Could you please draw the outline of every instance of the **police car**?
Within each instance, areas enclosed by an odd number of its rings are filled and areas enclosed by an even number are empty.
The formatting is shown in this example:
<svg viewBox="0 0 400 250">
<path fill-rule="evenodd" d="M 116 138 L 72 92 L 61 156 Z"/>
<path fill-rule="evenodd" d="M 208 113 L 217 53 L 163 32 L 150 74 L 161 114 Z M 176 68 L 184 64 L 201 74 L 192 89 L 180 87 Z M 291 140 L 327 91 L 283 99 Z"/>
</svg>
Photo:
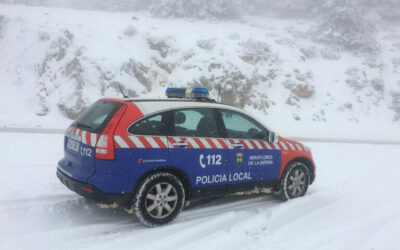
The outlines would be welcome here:
<svg viewBox="0 0 400 250">
<path fill-rule="evenodd" d="M 66 131 L 64 143 L 64 158 L 58 162 L 57 175 L 61 182 L 69 188 L 82 196 L 104 202 L 114 202 L 131 206 L 138 220 L 146 226 L 155 226 L 165 224 L 176 218 L 188 200 L 206 197 L 216 197 L 230 194 L 272 190 L 280 199 L 285 200 L 302 196 L 306 193 L 308 186 L 315 180 L 315 166 L 309 148 L 298 142 L 280 137 L 254 117 L 235 107 L 218 103 L 208 98 L 208 90 L 200 88 L 191 89 L 167 88 L 167 99 L 101 99 L 88 108 Z"/>
</svg>

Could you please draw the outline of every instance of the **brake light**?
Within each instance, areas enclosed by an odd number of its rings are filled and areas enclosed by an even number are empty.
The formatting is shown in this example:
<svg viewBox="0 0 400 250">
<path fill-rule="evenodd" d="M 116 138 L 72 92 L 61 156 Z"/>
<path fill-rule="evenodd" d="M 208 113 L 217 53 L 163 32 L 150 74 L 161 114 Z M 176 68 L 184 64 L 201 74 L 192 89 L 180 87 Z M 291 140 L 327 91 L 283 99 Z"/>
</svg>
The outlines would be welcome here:
<svg viewBox="0 0 400 250">
<path fill-rule="evenodd" d="M 115 158 L 114 133 L 117 126 L 126 108 L 125 106 L 122 106 L 108 123 L 99 138 L 96 145 L 95 156 L 96 159 L 110 160 L 114 160 Z"/>
</svg>

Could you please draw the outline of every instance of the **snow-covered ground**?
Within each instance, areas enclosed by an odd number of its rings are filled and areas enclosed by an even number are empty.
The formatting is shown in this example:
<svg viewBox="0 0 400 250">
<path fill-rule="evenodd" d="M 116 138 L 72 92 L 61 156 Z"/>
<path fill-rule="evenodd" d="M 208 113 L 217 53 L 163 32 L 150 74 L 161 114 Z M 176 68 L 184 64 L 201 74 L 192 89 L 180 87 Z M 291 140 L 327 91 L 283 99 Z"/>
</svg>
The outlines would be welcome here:
<svg viewBox="0 0 400 250">
<path fill-rule="evenodd" d="M 317 178 L 305 197 L 281 203 L 272 196 L 232 197 L 211 201 L 187 209 L 170 225 L 150 229 L 142 227 L 135 219 L 121 208 L 103 209 L 96 204 L 85 200 L 69 190 L 59 182 L 55 175 L 57 161 L 63 156 L 62 145 L 63 135 L 57 134 L 0 133 L 0 159 L 0 249 L 183 249 L 365 249 L 398 249 L 398 235 L 400 235 L 400 202 L 398 178 L 400 171 L 397 163 L 400 162 L 400 146 L 353 144 L 307 143 L 312 149 L 317 166 Z"/>
</svg>

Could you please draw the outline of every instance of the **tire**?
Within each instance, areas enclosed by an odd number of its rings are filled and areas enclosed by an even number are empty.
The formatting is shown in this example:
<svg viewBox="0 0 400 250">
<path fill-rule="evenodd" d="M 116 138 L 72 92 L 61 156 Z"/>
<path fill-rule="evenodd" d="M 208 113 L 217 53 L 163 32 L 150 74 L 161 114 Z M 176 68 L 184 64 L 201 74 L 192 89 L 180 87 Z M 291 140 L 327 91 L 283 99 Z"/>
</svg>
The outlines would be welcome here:
<svg viewBox="0 0 400 250">
<path fill-rule="evenodd" d="M 185 190 L 179 178 L 172 174 L 165 172 L 160 172 L 151 175 L 145 178 L 138 187 L 134 198 L 133 207 L 134 213 L 140 223 L 149 227 L 153 227 L 166 224 L 174 220 L 179 214 L 184 206 L 185 198 Z"/>
<path fill-rule="evenodd" d="M 304 196 L 307 191 L 310 181 L 310 175 L 309 170 L 306 165 L 300 162 L 292 162 L 286 168 L 281 178 L 278 192 L 275 193 L 279 199 L 283 201 L 287 201 L 287 200 Z"/>
</svg>

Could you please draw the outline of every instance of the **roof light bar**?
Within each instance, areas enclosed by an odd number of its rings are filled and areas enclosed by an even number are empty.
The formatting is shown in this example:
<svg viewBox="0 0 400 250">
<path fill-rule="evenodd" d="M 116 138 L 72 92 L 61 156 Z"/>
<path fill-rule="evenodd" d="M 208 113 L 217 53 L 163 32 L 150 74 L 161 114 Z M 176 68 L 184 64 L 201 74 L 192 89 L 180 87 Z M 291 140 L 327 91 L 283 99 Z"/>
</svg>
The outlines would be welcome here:
<svg viewBox="0 0 400 250">
<path fill-rule="evenodd" d="M 167 97 L 170 98 L 184 98 L 186 95 L 186 88 L 167 88 L 166 93 Z"/>
<path fill-rule="evenodd" d="M 186 98 L 191 99 L 208 98 L 209 93 L 208 89 L 204 88 L 167 88 L 166 92 L 166 96 L 169 98 Z"/>
</svg>

